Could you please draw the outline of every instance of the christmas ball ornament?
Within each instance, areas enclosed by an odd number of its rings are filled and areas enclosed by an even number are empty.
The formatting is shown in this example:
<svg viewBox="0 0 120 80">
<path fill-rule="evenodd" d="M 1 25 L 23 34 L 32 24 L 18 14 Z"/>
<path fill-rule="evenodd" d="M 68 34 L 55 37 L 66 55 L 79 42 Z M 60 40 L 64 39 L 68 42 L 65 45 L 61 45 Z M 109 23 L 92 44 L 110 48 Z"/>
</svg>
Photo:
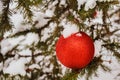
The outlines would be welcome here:
<svg viewBox="0 0 120 80">
<path fill-rule="evenodd" d="M 97 16 L 97 12 L 96 10 L 93 14 L 93 18 L 96 18 Z"/>
<path fill-rule="evenodd" d="M 57 42 L 56 47 L 56 55 L 59 61 L 65 66 L 69 68 L 76 69 L 84 68 L 84 67 L 88 65 L 93 58 L 94 56 L 94 45 L 93 41 L 86 33 L 82 32 L 76 32 L 78 33 L 74 33 L 69 36 L 70 37 L 64 38 L 62 34 Z"/>
</svg>

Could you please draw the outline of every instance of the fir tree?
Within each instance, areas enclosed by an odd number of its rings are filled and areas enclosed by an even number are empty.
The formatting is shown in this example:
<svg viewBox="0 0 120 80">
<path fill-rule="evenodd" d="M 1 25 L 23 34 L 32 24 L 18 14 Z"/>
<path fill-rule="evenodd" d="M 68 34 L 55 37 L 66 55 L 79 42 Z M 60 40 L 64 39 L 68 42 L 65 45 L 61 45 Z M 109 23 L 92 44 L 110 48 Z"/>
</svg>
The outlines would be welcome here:
<svg viewBox="0 0 120 80">
<path fill-rule="evenodd" d="M 0 3 L 0 51 L 0 80 L 75 80 L 83 78 L 85 78 L 85 80 L 93 80 L 95 76 L 99 78 L 99 69 L 102 69 L 103 72 L 111 72 L 111 66 L 113 62 L 114 61 L 118 63 L 120 62 L 120 1 L 116 0 L 1 0 Z M 78 26 L 79 31 L 82 31 L 88 34 L 93 40 L 96 45 L 99 45 L 99 47 L 95 46 L 96 49 L 98 49 L 96 53 L 95 54 L 94 59 L 86 67 L 79 70 L 74 70 L 64 67 L 58 60 L 56 56 L 55 49 L 56 42 L 59 38 L 65 27 L 62 23 L 63 21 L 66 26 L 68 22 L 72 25 L 74 24 Z M 116 79 L 120 76 L 120 72 L 115 78 Z"/>
</svg>

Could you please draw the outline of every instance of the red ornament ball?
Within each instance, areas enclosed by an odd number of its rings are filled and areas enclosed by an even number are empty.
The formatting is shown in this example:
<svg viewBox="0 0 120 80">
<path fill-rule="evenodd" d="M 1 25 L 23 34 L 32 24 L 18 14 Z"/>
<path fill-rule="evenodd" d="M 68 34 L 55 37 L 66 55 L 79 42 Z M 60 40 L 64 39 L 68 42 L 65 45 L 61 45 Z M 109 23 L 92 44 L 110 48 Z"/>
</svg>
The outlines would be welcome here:
<svg viewBox="0 0 120 80">
<path fill-rule="evenodd" d="M 62 34 L 57 42 L 56 47 L 56 55 L 59 61 L 65 66 L 69 68 L 76 69 L 84 68 L 84 67 L 88 65 L 93 58 L 94 56 L 94 45 L 93 41 L 86 33 L 82 32 L 79 32 L 75 33 L 66 38 L 62 37 L 64 36 Z"/>
<path fill-rule="evenodd" d="M 96 18 L 97 16 L 97 12 L 96 10 L 93 14 L 93 18 Z"/>
</svg>

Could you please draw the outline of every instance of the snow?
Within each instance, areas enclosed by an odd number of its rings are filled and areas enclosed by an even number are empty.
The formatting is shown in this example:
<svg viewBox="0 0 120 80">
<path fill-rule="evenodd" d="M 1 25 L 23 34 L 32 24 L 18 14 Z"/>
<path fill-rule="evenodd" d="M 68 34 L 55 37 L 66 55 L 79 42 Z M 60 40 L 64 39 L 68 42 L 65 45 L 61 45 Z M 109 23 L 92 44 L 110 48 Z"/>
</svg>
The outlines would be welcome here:
<svg viewBox="0 0 120 80">
<path fill-rule="evenodd" d="M 98 1 L 102 2 L 106 2 L 115 1 L 113 0 L 99 0 Z"/>
<path fill-rule="evenodd" d="M 66 0 L 61 0 L 60 3 L 60 5 L 66 5 Z"/>
<path fill-rule="evenodd" d="M 45 25 L 49 20 L 50 19 L 45 19 L 45 17 L 49 17 L 44 13 L 40 12 L 38 12 L 34 13 L 34 15 L 33 20 L 36 21 L 40 21 L 34 26 L 37 28 L 39 28 Z"/>
<path fill-rule="evenodd" d="M 20 55 L 24 55 L 24 56 L 28 55 L 29 56 L 30 55 L 31 57 L 32 53 L 30 49 L 25 49 L 17 53 Z"/>
<path fill-rule="evenodd" d="M 33 64 L 28 67 L 31 69 L 36 69 L 34 68 L 39 69 L 40 68 L 38 64 Z"/>
<path fill-rule="evenodd" d="M 17 2 L 11 2 L 9 6 L 10 10 L 14 11 L 12 12 L 15 13 L 14 10 L 15 12 L 16 6 L 18 6 Z"/>
<path fill-rule="evenodd" d="M 45 15 L 49 17 L 53 17 L 54 15 L 55 6 L 58 2 L 58 0 L 55 0 L 53 3 L 49 4 L 48 8 L 45 12 Z"/>
<path fill-rule="evenodd" d="M 25 37 L 21 36 L 17 38 L 13 38 L 3 39 L 0 44 L 1 46 L 1 52 L 4 56 L 6 53 L 7 52 L 17 45 L 18 44 L 20 44 L 18 43 L 24 39 L 24 38 Z"/>
<path fill-rule="evenodd" d="M 58 2 L 58 0 L 53 1 L 50 5 L 49 3 L 48 7 L 50 9 L 55 9 L 55 6 Z"/>
<path fill-rule="evenodd" d="M 5 53 L 12 49 L 11 42 L 10 44 L 9 40 L 5 39 L 7 40 L 2 40 L 1 43 L 1 52 L 4 56 L 5 54 Z"/>
<path fill-rule="evenodd" d="M 66 72 L 66 71 L 68 68 L 62 64 L 58 59 L 57 61 L 59 65 L 60 63 L 61 67 L 62 71 L 61 71 L 64 76 Z"/>
<path fill-rule="evenodd" d="M 49 36 L 50 38 L 50 35 L 55 29 L 57 25 L 56 23 L 50 23 L 49 28 L 45 28 L 43 32 L 42 30 L 41 34 L 44 36 L 41 37 L 41 41 L 45 41 Z"/>
<path fill-rule="evenodd" d="M 53 64 L 50 64 L 49 67 L 45 67 L 49 65 L 43 66 L 43 72 L 51 72 L 52 71 L 54 67 Z"/>
<path fill-rule="evenodd" d="M 24 41 L 22 41 L 21 45 L 28 45 L 29 46 L 33 44 L 34 42 L 34 44 L 38 43 L 39 39 L 39 38 L 38 34 L 34 33 L 29 33 L 24 37 L 26 37 Z"/>
<path fill-rule="evenodd" d="M 120 66 L 119 68 L 120 64 L 116 63 L 119 62 L 114 58 L 110 59 L 112 60 L 112 63 L 107 62 L 103 63 L 106 64 L 108 67 L 109 65 L 109 67 L 112 71 L 111 72 L 107 72 L 103 70 L 99 67 L 97 71 L 98 77 L 94 76 L 91 77 L 91 80 L 120 80 L 120 77 L 118 77 L 120 76 L 116 77 L 118 73 L 119 74 Z M 86 80 L 85 76 L 81 77 L 80 77 L 76 80 Z"/>
<path fill-rule="evenodd" d="M 88 11 L 89 9 L 93 9 L 96 5 L 96 0 L 87 0 L 86 4 L 85 5 L 85 10 Z"/>
<path fill-rule="evenodd" d="M 1 0 L 0 3 L 0 14 L 2 14 L 2 9 L 3 9 Z"/>
<path fill-rule="evenodd" d="M 35 59 L 36 63 L 38 63 L 44 59 L 44 56 L 37 56 Z"/>
<path fill-rule="evenodd" d="M 24 76 L 26 73 L 25 68 L 26 70 L 25 64 L 31 61 L 31 57 L 27 58 L 22 58 L 18 59 L 19 55 L 18 55 L 16 54 L 24 55 L 30 55 L 32 54 L 30 49 L 27 47 L 26 49 L 26 46 L 32 47 L 30 46 L 35 43 L 36 44 L 39 40 L 40 39 L 38 35 L 34 33 L 28 33 L 27 35 L 18 37 L 16 38 L 6 38 L 12 33 L 10 32 L 6 32 L 6 33 L 4 36 L 5 40 L 4 38 L 0 43 L 1 47 L 1 53 L 4 55 L 15 46 L 18 44 L 20 45 L 16 48 L 20 50 L 20 51 L 16 53 L 15 57 L 14 58 L 10 58 L 5 61 L 4 66 L 1 62 L 0 65 L 0 72 L 2 69 L 4 73 L 9 73 L 7 74 L 15 75 L 19 74 Z M 45 13 L 39 11 L 34 13 L 34 19 L 32 20 L 39 22 L 33 27 L 37 28 L 40 28 L 46 24 L 49 20 L 50 19 L 46 19 L 54 16 L 54 12 L 55 6 L 58 2 L 58 0 L 55 0 L 54 3 L 51 3 Z M 38 68 L 39 69 L 41 65 L 41 68 L 43 68 L 43 72 L 51 72 L 55 65 L 51 64 L 50 60 L 52 56 L 44 57 L 46 56 L 39 56 L 35 58 L 36 63 L 39 63 L 39 65 L 37 64 L 33 64 L 29 66 L 29 68 L 34 69 L 34 68 Z M 119 73 L 120 68 L 119 67 L 120 65 L 118 65 L 116 60 L 112 58 L 112 64 L 104 63 L 111 67 L 113 71 L 112 73 L 107 73 L 107 74 L 101 70 L 99 70 L 99 79 L 95 77 L 92 80 L 113 80 L 115 75 Z M 13 33 L 17 33 L 17 32 L 26 30 L 27 29 L 31 29 L 32 26 L 30 24 L 26 25 L 22 25 L 22 21 L 24 21 L 23 15 L 19 12 L 14 14 L 10 17 L 14 25 L 13 29 Z M 64 30 L 63 29 L 62 34 L 64 37 L 65 38 L 69 37 L 70 35 L 74 33 L 79 32 L 79 28 L 78 27 L 77 25 L 73 23 L 66 20 L 62 20 L 60 25 L 63 26 Z M 112 0 L 77 0 L 78 2 L 78 10 L 80 9 L 81 5 L 85 4 L 85 8 L 84 8 L 87 12 L 89 9 L 93 9 L 96 5 L 96 1 L 114 1 Z M 42 34 L 41 41 L 45 41 L 50 35 L 54 30 L 55 27 L 56 29 L 57 24 L 55 23 L 50 23 L 49 28 L 45 28 L 43 32 L 42 30 Z M 102 49 L 102 47 L 101 47 L 103 43 L 99 40 L 98 40 L 94 42 L 95 48 L 95 56 L 99 56 L 101 53 L 102 50 L 103 52 L 102 51 L 103 54 L 110 53 L 105 50 L 107 49 Z M 95 23 L 97 23 L 102 24 L 102 20 L 101 18 L 102 14 L 101 10 L 100 12 L 97 12 L 97 17 L 90 22 Z M 111 58 L 110 56 L 113 54 L 107 54 L 107 58 L 106 56 L 101 57 L 105 60 L 110 60 Z M 65 72 L 67 69 L 65 66 L 61 65 L 62 69 L 62 74 L 65 74 Z M 114 16 L 113 19 L 109 19 L 112 21 L 112 25 L 113 25 L 119 28 L 119 25 L 113 22 L 112 20 L 116 18 Z M 10 6 L 13 12 L 17 4 L 11 4 Z M 60 5 L 66 5 L 66 0 L 61 0 L 60 3 Z M 2 11 L 2 5 L 0 0 L 0 15 Z M 43 80 L 46 75 L 43 75 L 40 80 Z M 75 35 L 78 36 L 83 36 L 79 33 Z M 120 34 L 120 30 L 119 32 L 115 32 L 119 35 Z M 74 11 L 74 16 L 76 16 L 76 14 Z M 89 25 L 92 23 L 86 23 Z M 109 38 L 112 39 L 113 37 L 113 36 Z M 113 28 L 112 30 L 114 30 Z M 49 68 L 48 66 L 49 64 Z M 109 75 L 109 79 L 108 78 Z"/>
<path fill-rule="evenodd" d="M 25 58 L 21 58 L 17 60 L 13 60 L 12 63 L 11 61 L 8 67 L 3 69 L 3 72 L 6 73 L 13 75 L 15 75 L 19 74 L 23 76 L 25 76 L 26 72 L 25 69 L 25 65 L 27 62 Z"/>
<path fill-rule="evenodd" d="M 85 4 L 85 10 L 88 11 L 89 9 L 93 9 L 96 5 L 96 1 L 102 2 L 106 2 L 115 1 L 113 0 L 77 0 L 78 4 L 78 10 L 80 10 L 82 5 Z"/>
<path fill-rule="evenodd" d="M 46 76 L 45 73 L 43 76 L 39 77 L 39 79 L 37 80 L 44 80 Z"/>
<path fill-rule="evenodd" d="M 104 44 L 99 40 L 98 40 L 94 42 L 95 50 L 95 55 L 97 58 L 100 54 L 101 56 L 100 52 L 102 48 L 102 44 Z"/>
<path fill-rule="evenodd" d="M 45 13 L 48 17 L 52 17 L 54 14 L 54 10 L 53 10 L 48 9 L 48 11 L 47 9 Z"/>
<path fill-rule="evenodd" d="M 30 24 L 24 25 L 23 24 L 22 20 L 23 21 L 24 21 L 23 14 L 22 14 L 19 12 L 15 14 L 11 16 L 10 15 L 11 22 L 12 22 L 14 26 L 13 25 L 13 30 L 12 34 L 14 34 L 18 32 L 23 31 L 29 29 L 31 29 L 31 25 Z"/>
<path fill-rule="evenodd" d="M 77 0 L 78 4 L 78 10 L 82 9 L 80 8 L 84 3 L 85 5 L 85 10 L 88 11 L 89 9 L 93 9 L 96 5 L 96 0 Z"/>
<path fill-rule="evenodd" d="M 40 66 L 42 68 L 43 72 L 47 73 L 46 72 L 51 72 L 53 69 L 54 68 L 54 65 L 50 62 L 50 60 L 53 57 L 51 55 L 44 57 L 44 60 L 43 57 L 42 58 L 43 60 L 42 60 L 42 62 L 40 62 Z M 38 59 L 41 60 L 41 59 Z M 40 58 L 40 57 L 39 58 Z"/>
<path fill-rule="evenodd" d="M 97 13 L 96 18 L 92 20 L 92 23 L 95 24 L 95 23 L 98 24 L 103 24 L 102 18 L 100 18 L 104 15 L 102 15 L 102 11 L 97 11 Z"/>
<path fill-rule="evenodd" d="M 3 63 L 0 63 L 0 71 L 4 70 L 3 69 Z"/>
<path fill-rule="evenodd" d="M 77 32 L 79 32 L 79 29 L 77 25 L 72 23 L 73 22 L 67 22 L 69 23 L 62 22 L 61 25 L 63 25 L 64 30 L 63 30 L 62 34 L 64 38 L 65 38 L 69 37 L 72 33 L 73 34 Z"/>
<path fill-rule="evenodd" d="M 77 0 L 78 4 L 78 11 L 80 9 L 81 5 L 82 5 L 88 0 Z"/>
<path fill-rule="evenodd" d="M 14 24 L 14 28 L 18 29 L 19 31 L 19 29 L 22 30 L 23 30 L 21 27 L 21 22 L 23 19 L 23 14 L 22 16 L 19 12 L 18 14 L 15 14 L 11 16 L 11 19 Z M 23 25 L 22 24 L 22 26 L 23 26 Z"/>
</svg>

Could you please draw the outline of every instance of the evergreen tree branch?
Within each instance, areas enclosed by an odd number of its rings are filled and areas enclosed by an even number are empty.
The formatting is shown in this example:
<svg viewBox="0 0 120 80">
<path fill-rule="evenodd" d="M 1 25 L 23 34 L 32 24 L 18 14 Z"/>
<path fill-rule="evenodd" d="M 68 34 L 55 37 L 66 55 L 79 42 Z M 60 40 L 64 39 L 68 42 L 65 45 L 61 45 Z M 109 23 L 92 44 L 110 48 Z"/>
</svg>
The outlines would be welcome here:
<svg viewBox="0 0 120 80">
<path fill-rule="evenodd" d="M 84 4 L 81 8 L 79 12 L 77 9 L 78 5 L 77 4 L 77 0 L 74 1 L 70 0 L 66 0 L 66 6 L 60 6 L 60 0 L 46 0 L 46 2 L 49 1 L 46 6 L 48 9 L 50 4 L 51 6 L 52 2 L 58 1 L 56 5 L 54 6 L 55 8 L 55 13 L 54 17 L 48 18 L 50 19 L 47 24 L 43 26 L 38 29 L 34 28 L 32 28 L 29 30 L 18 32 L 9 37 L 15 37 L 23 35 L 27 35 L 26 34 L 31 32 L 39 34 L 40 39 L 44 34 L 41 34 L 41 30 L 42 31 L 46 28 L 48 28 L 50 23 L 53 22 L 57 23 L 58 26 L 59 24 L 63 18 L 63 17 L 68 19 L 68 21 L 74 22 L 80 26 L 82 26 L 81 29 L 82 30 L 87 32 L 88 30 L 88 34 L 90 31 L 90 37 L 91 35 L 93 39 L 94 37 L 94 40 L 99 40 L 97 39 L 103 40 L 104 44 L 102 46 L 106 48 L 108 50 L 115 53 L 113 55 L 117 57 L 118 58 L 120 58 L 119 50 L 118 50 L 120 47 L 119 43 L 109 41 L 109 39 L 106 41 L 103 39 L 106 38 L 108 34 L 110 36 L 114 35 L 115 32 L 119 31 L 119 29 L 110 32 L 110 27 L 106 20 L 107 20 L 108 13 L 106 12 L 108 11 L 111 4 L 116 4 L 116 2 L 115 1 L 107 2 L 97 2 L 97 7 L 94 8 L 87 11 L 84 10 Z M 44 41 L 39 40 L 38 45 L 32 45 L 28 48 L 32 51 L 32 55 L 22 55 L 18 54 L 18 58 L 23 57 L 27 58 L 31 57 L 32 59 L 31 63 L 28 63 L 28 66 L 34 64 L 32 63 L 36 64 L 38 62 L 35 62 L 35 58 L 39 56 L 43 56 L 47 57 L 48 56 L 52 56 L 52 59 L 51 57 L 50 61 L 49 65 L 45 66 L 46 61 L 43 60 L 39 62 L 38 65 L 42 68 L 40 69 L 35 69 L 26 71 L 27 73 L 31 73 L 31 79 L 30 77 L 29 80 L 33 80 L 33 79 L 37 80 L 40 76 L 47 75 L 43 78 L 45 79 L 52 80 L 61 80 L 61 75 L 59 74 L 62 74 L 61 71 L 60 65 L 58 64 L 54 53 L 55 53 L 55 45 L 56 39 L 59 35 L 60 37 L 60 32 L 63 30 L 59 27 L 57 27 L 54 32 L 50 33 L 48 38 Z M 80 71 L 80 72 L 74 72 L 75 71 L 65 74 L 65 77 L 64 75 L 63 80 L 77 80 L 79 73 L 81 74 L 79 75 L 86 75 L 86 80 L 92 79 L 91 78 L 92 75 L 98 76 L 96 72 L 99 66 L 100 67 L 106 71 L 110 71 L 110 69 L 101 63 L 104 61 L 101 58 L 101 56 L 98 57 L 95 57 L 91 63 Z M 43 0 L 18 0 L 18 9 L 23 9 L 22 13 L 23 12 L 25 19 L 28 19 L 32 21 L 32 18 L 33 14 L 31 10 L 31 7 L 35 5 L 39 5 L 40 4 L 36 4 Z M 94 12 L 97 8 L 101 9 L 103 11 L 103 15 L 102 20 L 103 18 L 103 24 L 100 24 L 101 29 L 96 28 L 96 23 L 94 26 L 94 24 L 88 28 L 86 28 L 86 26 L 84 23 L 85 20 L 89 18 L 89 20 L 91 20 Z M 5 56 L 2 55 L 0 55 L 0 59 L 5 60 L 9 60 L 7 59 L 15 57 L 16 54 L 10 54 L 13 53 L 15 50 L 17 53 L 17 49 L 16 51 L 18 45 L 11 50 L 7 52 Z M 50 65 L 51 63 L 54 66 L 52 72 L 43 72 L 44 66 L 48 68 Z M 42 51 L 39 53 L 35 53 L 34 55 L 34 49 L 36 49 L 36 48 Z M 9 76 L 8 75 L 6 79 L 8 80 L 8 78 L 12 80 L 14 80 L 17 78 L 13 77 L 9 78 Z M 35 22 L 32 26 L 34 27 L 40 21 L 35 21 Z M 27 77 L 24 77 L 24 79 L 21 75 L 20 78 L 21 79 L 25 80 L 29 78 Z M 78 15 L 80 16 L 76 18 L 74 14 L 73 13 L 75 10 L 77 16 Z M 84 20 L 81 22 L 78 20 L 80 19 Z M 43 65 L 40 65 L 39 63 L 43 63 Z M 4 75 L 5 74 L 1 72 L 1 74 L 2 74 Z M 8 10 L 9 12 L 9 8 L 8 6 Z M 113 12 L 112 16 L 114 14 Z M 4 19 L 3 23 L 5 21 Z M 1 40 L 3 38 L 2 36 Z M 9 20 L 9 15 L 8 18 Z M 94 34 L 95 32 L 95 36 Z M 2 56 L 2 59 L 1 57 Z"/>
<path fill-rule="evenodd" d="M 78 74 L 79 73 L 73 72 L 69 72 L 71 73 L 66 73 L 61 80 L 77 80 Z"/>
<path fill-rule="evenodd" d="M 97 71 L 99 67 L 103 67 L 101 68 L 106 71 L 111 71 L 108 67 L 102 64 L 104 61 L 101 59 L 102 55 L 98 56 L 100 57 L 95 57 L 91 63 L 85 68 L 83 68 L 80 72 L 79 76 L 81 77 L 85 75 L 86 79 L 87 80 L 91 80 L 91 79 L 94 74 L 97 78 L 98 76 Z"/>
<path fill-rule="evenodd" d="M 86 74 L 86 80 L 89 80 L 92 77 L 93 74 L 95 74 L 97 76 L 96 70 L 97 71 L 97 69 L 99 68 L 100 65 L 102 64 L 103 60 L 101 59 L 102 56 L 100 55 L 99 57 L 94 57 L 94 59 L 92 61 L 86 68 L 83 68 L 83 70 L 82 69 L 80 74 L 81 75 L 81 73 L 82 73 L 82 75 L 85 75 Z M 82 72 L 82 71 L 84 71 Z M 83 73 L 84 72 L 84 73 Z"/>
<path fill-rule="evenodd" d="M 107 14 L 108 8 L 103 8 L 103 18 L 102 16 L 103 24 L 104 29 L 105 27 L 106 33 L 109 33 L 109 28 L 106 21 L 107 17 Z"/>
<path fill-rule="evenodd" d="M 108 50 L 112 52 L 114 56 L 118 59 L 119 62 L 120 60 L 120 52 L 117 51 L 120 49 L 120 43 L 119 42 L 115 42 L 105 41 L 103 42 L 107 42 L 101 46 L 103 46 Z"/>
<path fill-rule="evenodd" d="M 9 9 L 9 7 L 11 0 L 2 0 L 3 6 L 2 15 L 0 23 L 0 36 L 3 36 L 4 32 L 5 32 L 11 29 L 12 27 L 12 25 L 9 18 L 9 15 L 11 15 L 11 13 Z"/>
<path fill-rule="evenodd" d="M 32 28 L 32 29 L 19 32 L 16 33 L 9 37 L 16 37 L 22 35 L 26 35 L 26 34 L 31 32 L 36 33 L 40 34 L 38 35 L 40 36 L 42 35 L 40 35 L 42 30 L 49 26 L 49 24 L 54 20 L 50 20 L 47 22 L 48 23 L 43 26 L 37 29 L 38 28 Z M 33 26 L 34 26 L 34 25 L 33 24 Z"/>
<path fill-rule="evenodd" d="M 29 22 L 32 22 L 32 18 L 33 14 L 30 7 L 31 7 L 31 3 L 32 4 L 30 0 L 18 0 L 18 4 L 17 9 L 22 9 L 23 12 L 22 12 L 24 15 L 24 19 L 25 17 L 27 21 L 28 18 Z"/>
<path fill-rule="evenodd" d="M 80 70 L 75 70 L 71 72 L 67 73 L 65 73 L 67 74 L 63 76 L 62 80 L 77 80 L 78 76 L 82 76 L 81 77 L 86 74 L 86 80 L 90 80 L 90 79 L 94 73 L 95 76 L 97 76 L 97 72 L 96 74 L 98 68 L 100 68 L 98 67 L 102 65 L 102 68 L 108 71 L 110 71 L 110 69 L 101 63 L 103 63 L 103 60 L 101 59 L 102 55 L 98 57 L 95 57 L 93 60 L 87 67 Z"/>
<path fill-rule="evenodd" d="M 16 8 L 22 11 L 22 12 L 24 15 L 24 17 L 27 21 L 32 23 L 33 11 L 32 13 L 31 7 L 40 5 L 42 2 L 42 0 L 18 0 L 18 6 Z M 21 10 L 21 9 L 22 9 L 23 10 Z"/>
<path fill-rule="evenodd" d="M 110 14 L 109 17 L 111 17 L 115 14 L 119 12 L 120 12 L 120 7 L 119 9 Z"/>
</svg>

